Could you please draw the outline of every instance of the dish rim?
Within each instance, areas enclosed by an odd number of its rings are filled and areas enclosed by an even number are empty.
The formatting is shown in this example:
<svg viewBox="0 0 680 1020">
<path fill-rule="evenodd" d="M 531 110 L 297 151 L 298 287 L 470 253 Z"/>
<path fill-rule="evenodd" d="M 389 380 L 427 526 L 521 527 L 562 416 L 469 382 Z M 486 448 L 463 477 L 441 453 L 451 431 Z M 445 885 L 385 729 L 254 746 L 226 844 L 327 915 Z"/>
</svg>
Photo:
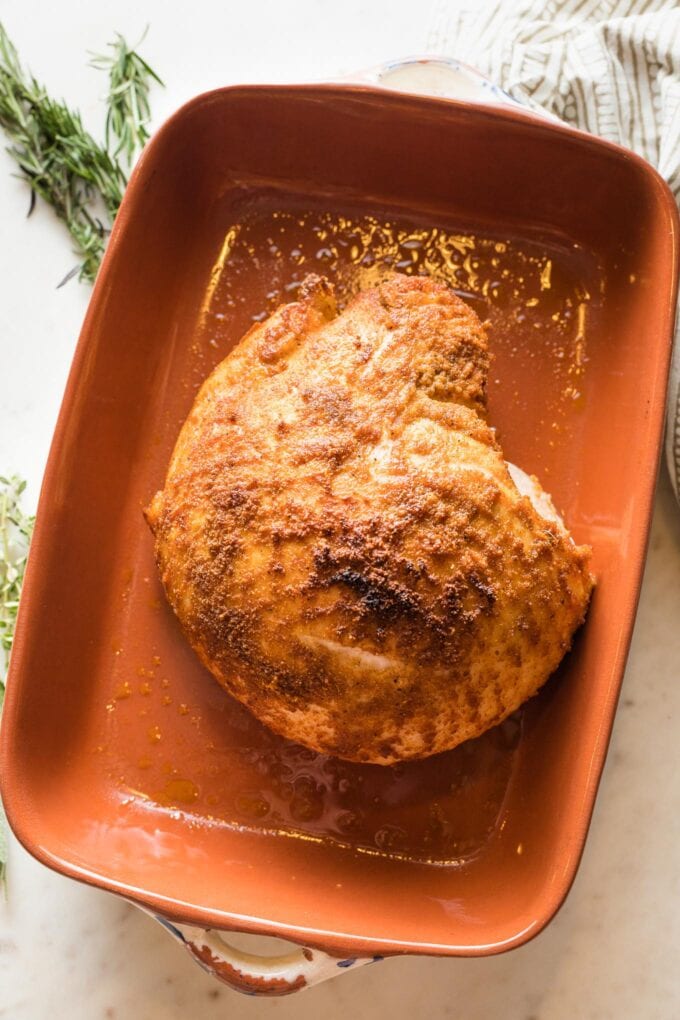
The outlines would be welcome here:
<svg viewBox="0 0 680 1020">
<path fill-rule="evenodd" d="M 569 848 L 565 848 L 561 879 L 541 898 L 542 916 L 503 942 L 484 945 L 431 944 L 423 942 L 398 942 L 290 925 L 260 917 L 245 916 L 166 897 L 85 868 L 59 856 L 34 838 L 20 792 L 19 770 L 12 753 L 21 693 L 23 654 L 35 625 L 34 594 L 42 575 L 42 549 L 53 541 L 44 507 L 57 482 L 67 420 L 74 409 L 79 381 L 82 377 L 91 334 L 109 284 L 122 236 L 135 213 L 147 168 L 151 168 L 162 139 L 177 128 L 195 108 L 222 101 L 227 96 L 242 94 L 276 94 L 280 97 L 373 97 L 389 104 L 414 104 L 444 111 L 454 108 L 496 123 L 528 123 L 533 131 L 575 139 L 589 148 L 633 163 L 660 197 L 672 227 L 668 250 L 671 254 L 669 302 L 663 313 L 665 344 L 660 341 L 655 376 L 661 383 L 668 378 L 677 295 L 680 218 L 671 190 L 655 168 L 635 152 L 565 124 L 544 120 L 519 108 L 418 95 L 369 84 L 324 82 L 316 84 L 237 84 L 203 92 L 181 105 L 155 132 L 132 172 L 92 293 L 72 359 L 44 473 L 10 665 L 0 738 L 0 782 L 7 817 L 18 840 L 35 859 L 65 876 L 117 894 L 146 909 L 194 925 L 278 936 L 325 949 L 420 955 L 486 956 L 514 949 L 540 934 L 562 906 L 574 881 L 584 849 L 613 726 L 636 615 L 651 524 L 653 501 L 663 439 L 664 401 L 660 395 L 650 404 L 649 415 L 656 425 L 639 478 L 637 512 L 630 528 L 639 535 L 634 564 L 634 581 L 627 595 L 625 620 L 611 670 L 613 679 L 602 707 L 586 791 L 575 816 Z"/>
</svg>

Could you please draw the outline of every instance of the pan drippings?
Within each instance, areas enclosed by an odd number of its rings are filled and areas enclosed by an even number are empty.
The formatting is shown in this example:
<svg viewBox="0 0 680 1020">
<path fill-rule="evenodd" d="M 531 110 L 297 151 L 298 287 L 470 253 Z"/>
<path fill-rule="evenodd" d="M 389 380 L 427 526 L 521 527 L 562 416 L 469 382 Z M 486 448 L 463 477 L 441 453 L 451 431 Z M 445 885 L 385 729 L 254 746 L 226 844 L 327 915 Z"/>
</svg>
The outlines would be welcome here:
<svg viewBox="0 0 680 1020">
<path fill-rule="evenodd" d="M 117 641 L 113 650 L 110 695 L 96 747 L 103 765 L 115 776 L 122 795 L 141 798 L 161 811 L 182 811 L 203 824 L 338 844 L 359 852 L 441 864 L 461 864 L 481 853 L 500 825 L 521 739 L 523 714 L 448 753 L 422 761 L 387 767 L 352 764 L 312 752 L 272 734 L 216 686 L 194 659 L 162 598 L 149 545 L 121 584 L 121 602 L 114 610 Z M 588 334 L 600 313 L 604 280 L 591 255 L 564 239 L 516 240 L 510 230 L 467 231 L 427 220 L 417 223 L 389 214 L 373 216 L 349 207 L 341 214 L 303 202 L 281 208 L 275 194 L 243 195 L 238 222 L 225 225 L 206 283 L 193 336 L 186 338 L 181 373 L 188 401 L 204 377 L 253 323 L 267 317 L 279 303 L 293 299 L 303 278 L 312 270 L 330 277 L 341 302 L 389 272 L 426 273 L 446 281 L 486 320 L 493 358 L 489 384 L 490 420 L 498 429 L 507 456 L 534 470 L 552 491 L 557 507 L 569 516 L 570 490 L 560 487 L 560 466 L 581 426 L 581 414 L 588 398 Z M 127 623 L 136 605 L 153 608 L 154 628 L 176 650 L 162 662 L 152 658 L 153 634 L 135 640 Z M 173 441 L 182 419 L 168 424 L 168 439 Z M 540 698 L 551 698 L 551 683 Z"/>
</svg>

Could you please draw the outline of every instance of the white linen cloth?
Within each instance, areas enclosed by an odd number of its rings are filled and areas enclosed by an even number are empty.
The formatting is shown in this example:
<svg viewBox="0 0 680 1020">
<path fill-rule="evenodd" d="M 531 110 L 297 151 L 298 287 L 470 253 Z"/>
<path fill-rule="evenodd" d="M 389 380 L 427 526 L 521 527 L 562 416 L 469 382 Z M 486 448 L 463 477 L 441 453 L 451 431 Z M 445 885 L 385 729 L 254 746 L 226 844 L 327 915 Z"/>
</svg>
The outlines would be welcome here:
<svg viewBox="0 0 680 1020">
<path fill-rule="evenodd" d="M 438 0 L 428 40 L 429 52 L 450 55 L 477 68 L 519 101 L 554 114 L 570 124 L 636 151 L 658 169 L 680 203 L 680 0 Z M 680 361 L 679 324 L 676 328 L 676 344 L 670 380 L 666 438 L 666 460 L 676 495 L 680 502 Z"/>
</svg>

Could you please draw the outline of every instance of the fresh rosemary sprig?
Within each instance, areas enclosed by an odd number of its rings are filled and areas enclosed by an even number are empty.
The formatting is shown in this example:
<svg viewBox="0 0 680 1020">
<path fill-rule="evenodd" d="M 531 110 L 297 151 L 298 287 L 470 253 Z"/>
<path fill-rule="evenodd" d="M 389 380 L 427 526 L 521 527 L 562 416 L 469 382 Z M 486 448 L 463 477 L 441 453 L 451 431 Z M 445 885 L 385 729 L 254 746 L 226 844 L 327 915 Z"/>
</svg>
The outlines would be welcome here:
<svg viewBox="0 0 680 1020">
<path fill-rule="evenodd" d="M 81 262 L 61 283 L 78 273 L 80 279 L 94 280 L 127 180 L 127 174 L 116 157 L 122 148 L 130 162 L 135 147 L 148 137 L 144 126 L 148 119 L 148 90 L 151 78 L 160 80 L 136 52 L 128 48 L 120 35 L 112 46 L 116 56 L 115 87 L 108 96 L 107 143 L 101 145 L 84 129 L 80 115 L 63 102 L 52 99 L 34 77 L 22 68 L 15 48 L 0 23 L 0 124 L 10 139 L 9 151 L 33 191 L 50 204 L 69 231 Z M 108 145 L 114 141 L 116 147 L 112 153 Z M 128 83 L 124 76 L 127 72 L 133 77 Z M 115 77 L 111 68 L 111 85 Z"/>
<path fill-rule="evenodd" d="M 105 130 L 105 142 L 107 150 L 113 153 L 114 158 L 124 153 L 129 167 L 137 148 L 142 148 L 149 137 L 147 128 L 150 118 L 149 93 L 152 81 L 164 86 L 156 72 L 148 65 L 134 48 L 130 48 L 122 36 L 117 33 L 115 41 L 109 44 L 112 54 L 94 55 L 90 65 L 109 72 L 109 91 L 107 99 L 108 109 Z M 137 46 L 144 40 L 145 32 Z"/>
<path fill-rule="evenodd" d="M 79 274 L 82 279 L 93 280 L 103 253 L 108 227 L 103 215 L 112 220 L 120 202 L 125 184 L 125 176 L 109 155 L 84 129 L 78 112 L 70 110 L 65 103 L 53 100 L 39 83 L 21 67 L 16 50 L 0 24 L 0 124 L 10 138 L 10 152 L 33 191 L 50 204 L 69 229 L 77 252 L 82 259 Z M 93 203 L 98 197 L 103 205 L 103 214 L 97 215 Z"/>
<path fill-rule="evenodd" d="M 0 476 L 0 708 L 4 697 L 6 669 L 13 641 L 19 601 L 34 521 L 33 517 L 26 514 L 21 506 L 21 499 L 26 483 L 15 476 L 8 478 Z"/>
</svg>

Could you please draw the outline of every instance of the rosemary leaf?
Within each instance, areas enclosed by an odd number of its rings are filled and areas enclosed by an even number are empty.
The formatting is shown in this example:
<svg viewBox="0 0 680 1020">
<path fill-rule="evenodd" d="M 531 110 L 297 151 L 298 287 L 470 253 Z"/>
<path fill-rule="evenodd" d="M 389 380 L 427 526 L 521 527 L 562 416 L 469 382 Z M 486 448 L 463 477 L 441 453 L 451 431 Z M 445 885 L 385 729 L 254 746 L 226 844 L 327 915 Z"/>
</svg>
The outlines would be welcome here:
<svg viewBox="0 0 680 1020">
<path fill-rule="evenodd" d="M 94 55 L 90 65 L 109 72 L 109 93 L 107 99 L 108 109 L 105 130 L 105 141 L 107 149 L 113 152 L 114 158 L 123 153 L 129 166 L 138 147 L 142 148 L 148 139 L 147 125 L 150 119 L 149 93 L 152 81 L 163 86 L 161 79 L 134 49 L 130 48 L 122 36 L 117 34 L 114 42 L 110 43 L 111 54 Z M 139 44 L 145 36 L 146 30 Z"/>
<path fill-rule="evenodd" d="M 84 129 L 79 113 L 68 108 L 65 103 L 53 100 L 33 76 L 23 70 L 14 47 L 0 23 L 0 126 L 5 130 L 10 142 L 8 149 L 34 192 L 48 202 L 70 231 L 77 254 L 81 257 L 80 277 L 93 281 L 103 252 L 108 229 L 87 215 L 88 208 L 99 193 L 109 216 L 115 215 L 125 184 L 125 176 L 108 153 Z"/>
<path fill-rule="evenodd" d="M 127 175 L 117 157 L 123 150 L 129 165 L 137 147 L 143 145 L 148 137 L 146 128 L 149 118 L 148 94 L 151 82 L 161 80 L 119 34 L 112 45 L 114 56 L 95 60 L 115 62 L 111 69 L 105 144 L 100 144 L 84 129 L 79 112 L 50 97 L 43 86 L 22 67 L 15 49 L 0 22 L 0 123 L 10 142 L 8 149 L 33 192 L 49 203 L 70 232 L 75 251 L 81 261 L 78 267 L 79 278 L 93 282 L 127 182 Z M 114 151 L 109 147 L 113 135 L 117 141 Z"/>
</svg>

